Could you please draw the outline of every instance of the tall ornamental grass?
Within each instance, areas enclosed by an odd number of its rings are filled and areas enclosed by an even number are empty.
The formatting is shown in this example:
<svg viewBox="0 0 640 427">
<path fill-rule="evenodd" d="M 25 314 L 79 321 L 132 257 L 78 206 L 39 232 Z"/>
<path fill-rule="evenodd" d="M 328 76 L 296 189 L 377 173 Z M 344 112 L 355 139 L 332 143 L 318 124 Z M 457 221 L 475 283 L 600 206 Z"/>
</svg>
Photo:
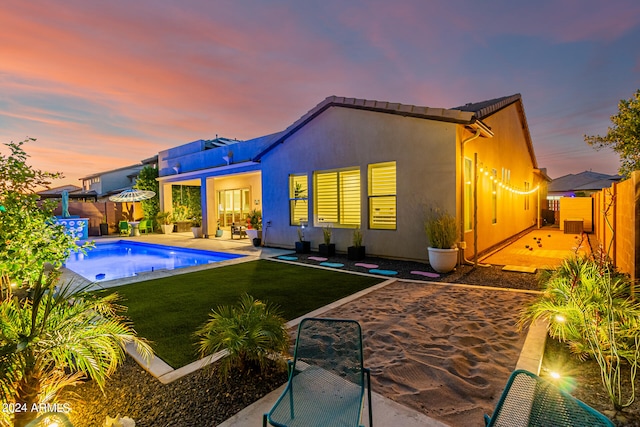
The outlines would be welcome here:
<svg viewBox="0 0 640 427">
<path fill-rule="evenodd" d="M 595 359 L 599 366 L 603 385 L 615 409 L 620 410 L 632 404 L 635 398 L 635 377 L 640 354 L 640 303 L 632 298 L 630 281 L 623 275 L 615 271 L 609 263 L 592 257 L 575 257 L 563 261 L 558 269 L 541 275 L 541 282 L 544 286 L 544 294 L 527 309 L 521 320 L 524 325 L 539 318 L 549 322 L 548 334 L 553 338 L 567 343 L 571 352 L 582 360 L 591 357 Z M 630 389 L 623 389 L 621 379 L 628 375 L 631 384 Z"/>
</svg>

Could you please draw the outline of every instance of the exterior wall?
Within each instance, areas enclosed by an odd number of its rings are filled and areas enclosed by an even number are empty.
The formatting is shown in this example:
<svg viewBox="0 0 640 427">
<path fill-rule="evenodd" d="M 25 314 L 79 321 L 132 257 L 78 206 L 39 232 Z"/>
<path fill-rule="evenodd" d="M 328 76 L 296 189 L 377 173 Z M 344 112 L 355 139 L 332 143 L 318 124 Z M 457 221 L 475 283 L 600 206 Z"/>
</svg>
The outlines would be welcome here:
<svg viewBox="0 0 640 427">
<path fill-rule="evenodd" d="M 530 183 L 530 189 L 542 184 L 534 173 L 534 164 L 529 153 L 517 104 L 513 104 L 483 120 L 494 132 L 494 138 L 479 138 L 467 143 L 464 149 L 464 157 L 474 160 L 474 153 L 478 153 L 478 169 L 496 169 L 499 181 L 502 177 L 502 169 L 510 170 L 510 185 L 523 191 L 525 182 Z M 478 252 L 481 252 L 536 224 L 538 213 L 538 194 L 535 192 L 527 196 L 511 192 L 499 186 L 497 188 L 497 222 L 492 224 L 492 183 L 487 175 L 479 172 L 477 183 L 478 211 Z M 467 242 L 466 257 L 473 257 L 473 230 L 465 231 L 465 238 Z M 529 208 L 525 210 L 525 201 L 528 197 Z"/>
<path fill-rule="evenodd" d="M 91 178 L 83 179 L 83 188 L 87 191 L 95 191 L 99 196 L 115 190 L 121 189 L 132 186 L 134 182 L 129 176 L 132 175 L 137 175 L 143 167 L 142 165 L 137 165 L 134 167 L 118 169 L 119 170 L 105 172 L 99 175 L 100 181 L 92 184 L 88 184 Z"/>
<path fill-rule="evenodd" d="M 289 225 L 289 175 L 306 173 L 308 177 L 309 191 L 309 228 L 305 230 L 305 237 L 315 249 L 322 241 L 322 228 L 313 225 L 313 172 L 359 166 L 361 182 L 361 223 L 367 254 L 397 258 L 427 260 L 427 241 L 424 229 L 424 222 L 427 206 L 436 205 L 452 213 L 456 211 L 456 124 L 346 108 L 331 107 L 288 138 L 285 142 L 262 158 L 263 223 L 266 228 L 263 237 L 266 245 L 291 248 L 298 239 L 296 226 Z M 396 161 L 397 179 L 397 230 L 368 230 L 368 164 Z M 351 246 L 353 229 L 334 227 L 332 239 L 338 252 L 346 252 L 347 247 Z"/>
<path fill-rule="evenodd" d="M 228 161 L 223 158 L 229 156 L 229 163 L 234 164 L 251 161 L 261 149 L 265 147 L 271 139 L 272 135 L 258 138 L 247 141 L 243 141 L 224 147 L 220 147 L 205 149 L 205 142 L 201 140 L 196 141 L 166 150 L 159 152 L 158 159 L 159 177 L 173 175 L 213 168 L 226 166 Z M 178 170 L 178 173 L 173 169 L 175 166 Z"/>
<path fill-rule="evenodd" d="M 632 280 L 640 279 L 640 171 L 636 171 L 626 180 L 616 184 L 593 195 L 594 201 L 594 231 L 598 242 L 619 270 L 630 275 Z"/>
</svg>

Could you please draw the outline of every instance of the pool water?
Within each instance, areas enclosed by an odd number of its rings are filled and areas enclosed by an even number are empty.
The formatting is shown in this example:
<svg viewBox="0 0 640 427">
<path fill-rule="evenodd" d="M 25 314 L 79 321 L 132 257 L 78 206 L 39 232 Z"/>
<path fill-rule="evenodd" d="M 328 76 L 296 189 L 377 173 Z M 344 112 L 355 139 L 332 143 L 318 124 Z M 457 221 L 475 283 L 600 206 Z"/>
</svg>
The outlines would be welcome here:
<svg viewBox="0 0 640 427">
<path fill-rule="evenodd" d="M 233 254 L 143 243 L 126 241 L 119 241 L 111 243 L 97 243 L 94 248 L 88 249 L 86 255 L 80 252 L 71 253 L 64 266 L 91 281 L 103 281 L 136 276 L 138 273 L 159 270 L 169 270 L 219 262 L 244 256 Z"/>
</svg>

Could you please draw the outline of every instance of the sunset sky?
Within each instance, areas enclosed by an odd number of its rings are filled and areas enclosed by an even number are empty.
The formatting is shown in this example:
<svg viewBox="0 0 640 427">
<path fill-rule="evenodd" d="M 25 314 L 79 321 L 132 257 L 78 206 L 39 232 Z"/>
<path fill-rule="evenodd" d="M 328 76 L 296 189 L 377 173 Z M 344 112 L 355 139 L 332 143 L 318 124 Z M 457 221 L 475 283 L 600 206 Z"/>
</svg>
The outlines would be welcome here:
<svg viewBox="0 0 640 427">
<path fill-rule="evenodd" d="M 619 158 L 611 152 L 594 150 L 584 142 L 583 135 L 605 134 L 620 99 L 628 99 L 640 86 L 640 0 L 598 0 L 488 1 L 466 0 L 328 0 L 316 1 L 294 0 L 108 0 L 23 1 L 3 0 L 0 16 L 0 143 L 38 138 L 25 146 L 34 168 L 62 172 L 67 176 L 53 185 L 78 184 L 81 176 L 140 162 L 167 148 L 199 139 L 223 137 L 247 139 L 283 130 L 328 96 L 333 95 L 447 108 L 521 92 L 539 166 L 546 167 L 551 178 L 587 170 L 616 174 Z"/>
</svg>

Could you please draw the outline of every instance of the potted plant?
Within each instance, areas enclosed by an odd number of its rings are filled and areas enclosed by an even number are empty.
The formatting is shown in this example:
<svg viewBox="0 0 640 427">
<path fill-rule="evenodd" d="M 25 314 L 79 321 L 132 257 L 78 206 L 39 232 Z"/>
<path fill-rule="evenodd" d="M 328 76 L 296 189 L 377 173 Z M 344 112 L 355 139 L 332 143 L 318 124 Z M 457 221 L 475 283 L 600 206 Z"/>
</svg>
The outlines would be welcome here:
<svg viewBox="0 0 640 427">
<path fill-rule="evenodd" d="M 106 214 L 102 217 L 102 220 L 100 224 L 99 225 L 100 231 L 100 235 L 103 236 L 107 236 L 109 233 L 109 226 L 108 226 Z"/>
<path fill-rule="evenodd" d="M 223 235 L 223 231 L 220 227 L 220 220 L 217 220 L 217 227 L 215 235 L 215 237 L 222 237 Z"/>
<path fill-rule="evenodd" d="M 160 225 L 162 230 L 164 234 L 169 234 L 173 232 L 174 225 L 172 216 L 171 212 L 162 211 L 157 214 L 156 219 Z"/>
<path fill-rule="evenodd" d="M 203 237 L 202 228 L 202 219 L 200 216 L 196 216 L 191 219 L 191 230 L 194 236 L 194 238 L 201 238 Z"/>
<path fill-rule="evenodd" d="M 363 236 L 362 232 L 359 228 L 355 228 L 353 232 L 352 240 L 353 246 L 349 246 L 347 249 L 347 256 L 349 260 L 359 261 L 365 259 L 365 246 L 362 245 Z"/>
<path fill-rule="evenodd" d="M 458 256 L 458 249 L 456 246 L 457 234 L 457 226 L 455 217 L 446 212 L 439 209 L 431 209 L 425 224 L 425 229 L 429 243 L 428 251 L 429 255 L 429 263 L 434 270 L 440 273 L 447 273 L 453 270 L 457 264 Z"/>
<path fill-rule="evenodd" d="M 254 209 L 247 214 L 247 222 L 249 223 L 249 227 L 246 231 L 247 235 L 252 242 L 255 247 L 260 246 L 262 237 L 262 219 L 260 210 Z"/>
<path fill-rule="evenodd" d="M 181 205 L 177 205 L 179 206 L 175 206 L 172 215 L 172 219 L 175 224 L 176 232 L 188 232 L 191 227 L 191 222 L 188 216 L 188 210 L 187 206 Z"/>
<path fill-rule="evenodd" d="M 305 241 L 304 238 L 304 225 L 300 225 L 302 226 L 297 230 L 299 240 L 295 243 L 296 253 L 304 253 L 302 254 L 310 253 L 310 241 Z"/>
<path fill-rule="evenodd" d="M 323 237 L 324 243 L 319 245 L 319 251 L 320 255 L 327 257 L 335 256 L 335 244 L 330 243 L 331 241 L 332 231 L 330 226 L 324 226 L 323 229 Z"/>
</svg>

